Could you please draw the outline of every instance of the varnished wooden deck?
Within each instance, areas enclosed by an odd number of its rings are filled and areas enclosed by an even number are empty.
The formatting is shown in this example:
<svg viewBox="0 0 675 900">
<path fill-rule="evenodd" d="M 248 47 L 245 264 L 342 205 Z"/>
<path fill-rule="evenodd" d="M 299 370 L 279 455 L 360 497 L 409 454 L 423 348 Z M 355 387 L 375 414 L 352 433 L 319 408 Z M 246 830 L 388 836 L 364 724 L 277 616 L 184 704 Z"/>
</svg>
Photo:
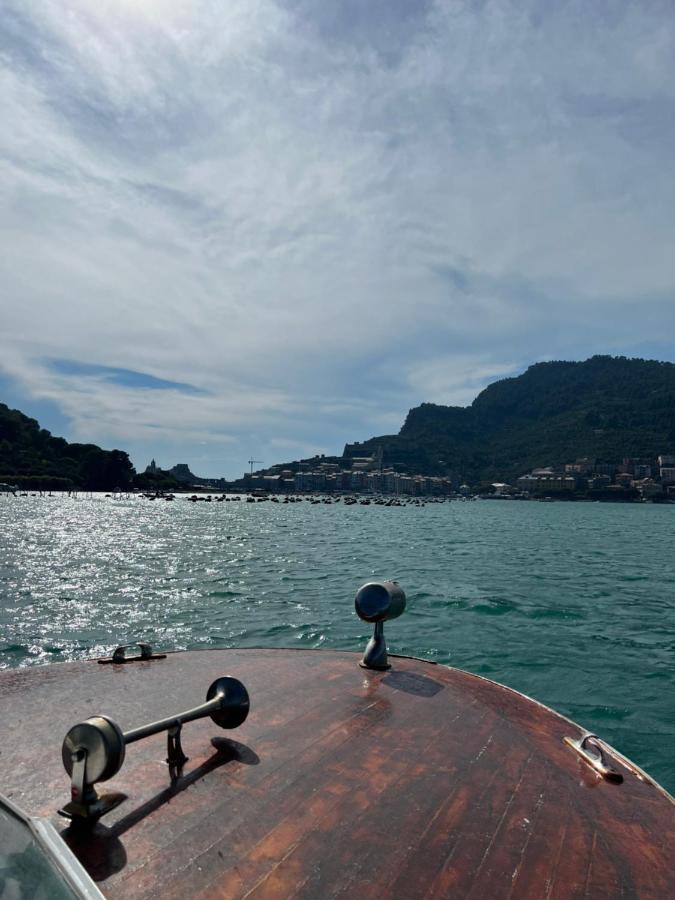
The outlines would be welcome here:
<svg viewBox="0 0 675 900">
<path fill-rule="evenodd" d="M 385 898 L 452 897 L 491 898 L 664 898 L 675 895 L 673 864 L 673 804 L 657 786 L 642 781 L 618 759 L 611 760 L 624 777 L 622 785 L 601 781 L 562 741 L 580 734 L 578 727 L 516 693 L 460 671 L 408 659 L 392 658 L 393 670 L 382 673 L 359 669 L 356 654 L 326 651 L 230 650 L 172 654 L 163 660 L 112 667 L 90 662 L 0 672 L 0 790 L 31 814 L 51 817 L 106 896 L 123 898 L 152 897 L 334 897 Z M 169 788 L 164 734 L 130 745 L 121 773 L 98 789 L 123 790 L 129 798 L 100 822 L 89 837 L 74 837 L 54 813 L 69 797 L 69 781 L 61 765 L 60 746 L 68 727 L 93 714 L 105 713 L 127 729 L 201 703 L 212 679 L 225 673 L 243 680 L 251 696 L 251 716 L 236 732 L 222 732 L 208 719 L 185 725 L 182 744 L 190 759 L 176 788 Z"/>
</svg>

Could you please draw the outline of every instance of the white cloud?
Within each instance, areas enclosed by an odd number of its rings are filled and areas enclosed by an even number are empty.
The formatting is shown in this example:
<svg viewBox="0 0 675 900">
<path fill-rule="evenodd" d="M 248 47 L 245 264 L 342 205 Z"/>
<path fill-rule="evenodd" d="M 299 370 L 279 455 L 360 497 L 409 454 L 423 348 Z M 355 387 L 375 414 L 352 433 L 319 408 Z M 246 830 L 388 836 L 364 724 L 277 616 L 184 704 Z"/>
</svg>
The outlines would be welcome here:
<svg viewBox="0 0 675 900">
<path fill-rule="evenodd" d="M 278 438 L 319 448 L 394 428 L 413 401 L 467 402 L 486 381 L 543 355 L 572 358 L 652 341 L 675 331 L 674 178 L 675 22 L 660 6 L 439 2 L 330 9 L 311 0 L 239 2 L 69 2 L 8 0 L 2 28 L 0 178 L 3 251 L 1 365 L 35 396 L 52 398 L 73 421 L 73 435 L 144 448 L 207 440 L 264 443 Z M 47 373 L 45 358 L 64 358 L 125 368 L 201 387 L 205 394 L 191 398 Z"/>
<path fill-rule="evenodd" d="M 520 366 L 502 362 L 495 362 L 486 357 L 470 355 L 455 354 L 431 358 L 414 363 L 406 374 L 411 388 L 419 398 L 420 402 L 432 402 L 444 405 L 466 406 L 470 404 L 480 391 L 489 384 L 497 380 L 519 373 Z"/>
</svg>

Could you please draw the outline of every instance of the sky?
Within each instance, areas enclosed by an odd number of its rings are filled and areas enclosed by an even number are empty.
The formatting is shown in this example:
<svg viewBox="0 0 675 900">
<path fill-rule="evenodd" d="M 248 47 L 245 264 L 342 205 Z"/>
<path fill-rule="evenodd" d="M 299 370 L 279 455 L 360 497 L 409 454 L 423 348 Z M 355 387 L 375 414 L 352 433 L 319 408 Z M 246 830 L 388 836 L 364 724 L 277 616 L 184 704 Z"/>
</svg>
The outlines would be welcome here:
<svg viewBox="0 0 675 900">
<path fill-rule="evenodd" d="M 409 408 L 424 401 L 467 406 L 484 386 L 544 359 L 579 359 L 605 353 L 675 361 L 675 16 L 670 2 L 448 0 L 0 0 L 0 400 L 36 418 L 56 435 L 127 450 L 139 471 L 154 457 L 160 467 L 186 461 L 197 475 L 239 477 L 252 456 L 267 465 L 321 453 L 340 453 L 345 442 L 398 431 Z"/>
</svg>

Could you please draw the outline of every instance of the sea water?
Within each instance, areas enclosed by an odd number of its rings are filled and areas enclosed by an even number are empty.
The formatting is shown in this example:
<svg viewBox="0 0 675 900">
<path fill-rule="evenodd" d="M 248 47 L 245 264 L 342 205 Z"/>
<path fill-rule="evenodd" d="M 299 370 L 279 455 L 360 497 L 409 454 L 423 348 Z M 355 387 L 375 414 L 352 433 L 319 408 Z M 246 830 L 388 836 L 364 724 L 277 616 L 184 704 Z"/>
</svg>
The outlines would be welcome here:
<svg viewBox="0 0 675 900">
<path fill-rule="evenodd" d="M 386 625 L 389 650 L 455 666 L 504 683 L 547 704 L 615 745 L 670 790 L 675 791 L 673 657 L 675 638 L 675 506 L 491 501 L 453 502 L 397 507 L 329 504 L 167 501 L 80 495 L 76 497 L 0 497 L 0 667 L 52 663 L 106 654 L 118 644 L 144 640 L 157 649 L 258 646 L 357 649 L 364 647 L 370 629 L 354 615 L 353 596 L 361 584 L 372 579 L 398 579 L 406 592 L 409 605 L 403 617 Z"/>
</svg>

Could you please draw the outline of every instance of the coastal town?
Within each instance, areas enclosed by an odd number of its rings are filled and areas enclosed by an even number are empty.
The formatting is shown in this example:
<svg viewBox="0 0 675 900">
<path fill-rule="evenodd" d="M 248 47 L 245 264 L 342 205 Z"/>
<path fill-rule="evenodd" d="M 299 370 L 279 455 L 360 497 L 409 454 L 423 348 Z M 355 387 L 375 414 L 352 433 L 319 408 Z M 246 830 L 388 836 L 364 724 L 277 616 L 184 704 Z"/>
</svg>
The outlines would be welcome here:
<svg viewBox="0 0 675 900">
<path fill-rule="evenodd" d="M 509 481 L 470 483 L 458 473 L 435 476 L 403 472 L 384 464 L 381 452 L 369 456 L 319 456 L 248 472 L 238 479 L 203 478 L 193 473 L 185 462 L 168 469 L 161 469 L 153 459 L 142 474 L 146 485 L 134 488 L 136 492 L 170 494 L 174 492 L 221 493 L 245 493 L 258 496 L 293 495 L 354 495 L 411 498 L 475 498 L 499 500 L 544 499 L 631 502 L 675 503 L 675 454 L 660 454 L 655 458 L 625 457 L 615 463 L 583 456 L 565 464 L 537 467 Z M 0 493 L 17 493 L 20 489 L 17 485 L 0 481 Z"/>
<path fill-rule="evenodd" d="M 517 479 L 516 490 L 529 495 L 538 494 L 573 494 L 577 492 L 603 492 L 610 500 L 613 495 L 619 500 L 625 493 L 631 493 L 643 500 L 675 499 L 675 455 L 661 454 L 654 460 L 642 458 L 625 458 L 619 463 L 610 463 L 584 458 L 565 464 L 560 470 L 553 467 L 537 468 Z M 511 490 L 510 485 L 495 485 L 497 492 Z"/>
<path fill-rule="evenodd" d="M 513 483 L 497 482 L 475 486 L 465 483 L 460 475 L 431 476 L 401 472 L 382 465 L 382 453 L 359 457 L 327 457 L 322 455 L 287 465 L 275 465 L 263 470 L 249 472 L 236 481 L 228 482 L 223 479 L 202 479 L 192 473 L 186 464 L 178 464 L 167 472 L 191 490 L 237 490 L 275 495 L 301 493 L 385 495 L 396 496 L 479 496 L 492 499 L 516 499 L 543 498 L 667 502 L 675 502 L 675 454 L 662 454 L 653 459 L 627 457 L 615 463 L 584 457 L 560 466 L 546 466 L 535 469 L 514 479 Z M 146 470 L 149 475 L 160 472 L 153 460 Z"/>
</svg>

